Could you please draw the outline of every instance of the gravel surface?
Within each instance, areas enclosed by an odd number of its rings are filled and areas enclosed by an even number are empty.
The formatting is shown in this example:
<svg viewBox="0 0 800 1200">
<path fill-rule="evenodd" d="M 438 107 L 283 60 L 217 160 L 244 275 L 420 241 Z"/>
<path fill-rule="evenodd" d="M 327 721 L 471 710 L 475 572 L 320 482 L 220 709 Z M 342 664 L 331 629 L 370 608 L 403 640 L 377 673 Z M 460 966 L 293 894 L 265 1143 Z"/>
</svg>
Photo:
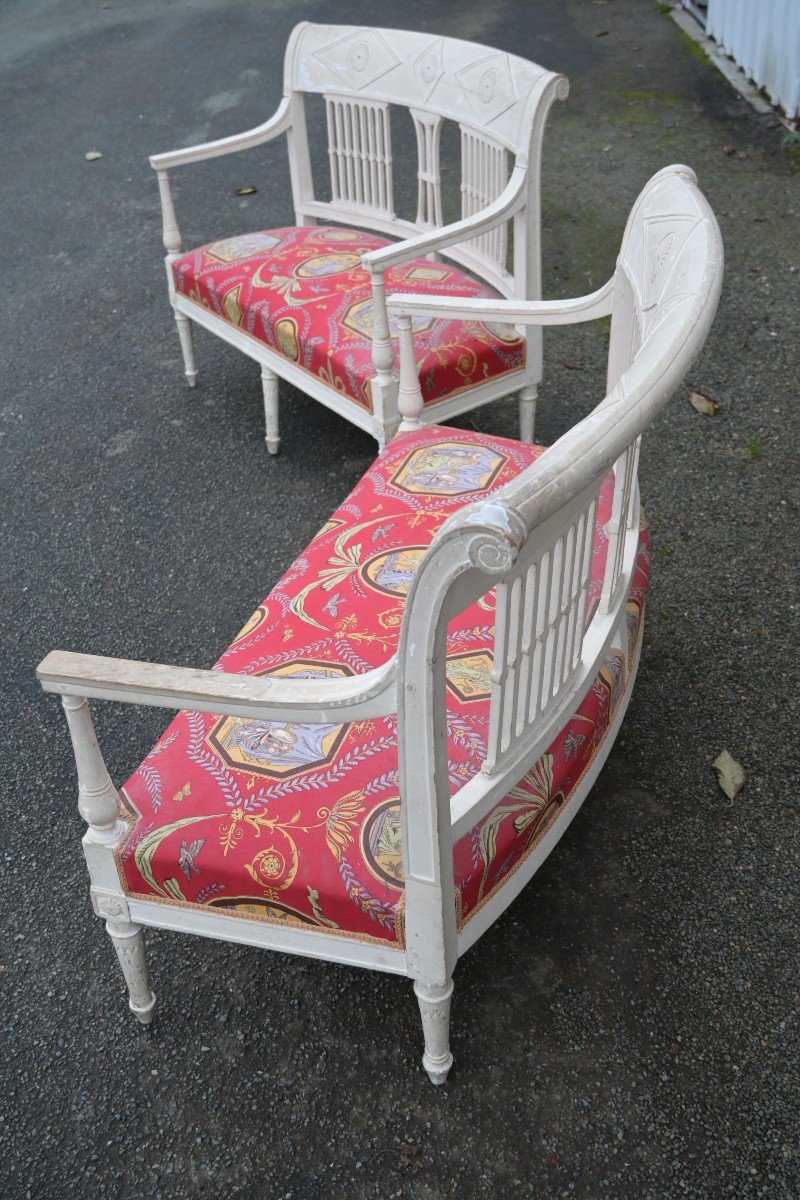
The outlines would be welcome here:
<svg viewBox="0 0 800 1200">
<path fill-rule="evenodd" d="M 656 552 L 642 669 L 620 740 L 587 805 L 532 884 L 458 968 L 454 1001 L 454 1070 L 446 1089 L 434 1090 L 421 1072 L 417 1006 L 407 981 L 175 935 L 150 934 L 148 944 L 160 1011 L 149 1035 L 128 1014 L 113 952 L 88 903 L 71 751 L 57 704 L 34 685 L 34 665 L 52 647 L 207 666 L 369 463 L 375 443 L 301 394 L 283 388 L 283 450 L 275 461 L 265 454 L 257 367 L 210 336 L 198 336 L 199 388 L 187 391 L 164 288 L 158 202 L 147 154 L 250 127 L 272 111 L 280 95 L 283 47 L 297 19 L 365 20 L 363 5 L 209 0 L 7 0 L 0 19 L 3 244 L 2 559 L 8 632 L 4 642 L 4 950 L 0 976 L 6 1032 L 0 1111 L 2 1197 L 218 1198 L 505 1197 L 796 1197 L 800 1191 L 797 1145 L 797 853 L 793 835 L 798 790 L 796 646 L 799 186 L 781 130 L 753 113 L 648 0 L 372 4 L 367 20 L 465 36 L 526 55 L 571 76 L 572 96 L 551 118 L 544 164 L 545 287 L 551 297 L 589 291 L 610 274 L 628 208 L 650 173 L 674 160 L 693 165 L 720 218 L 729 266 L 716 325 L 689 382 L 720 402 L 717 417 L 698 415 L 680 393 L 645 440 L 641 479 Z M 177 172 L 174 193 L 187 243 L 291 220 L 284 151 L 270 150 Z M 551 441 L 602 397 L 602 329 L 548 335 L 539 438 Z M 97 705 L 97 728 L 113 777 L 122 782 L 164 725 L 160 713 Z M 748 784 L 732 804 L 719 791 L 709 765 L 723 747 L 747 767 Z M 476 415 L 479 428 L 514 435 L 514 404 L 499 402 Z M 410 139 L 397 141 L 405 207 L 414 190 Z M 454 146 L 446 143 L 447 181 L 456 180 Z M 258 195 L 236 199 L 233 188 L 254 183 Z M 325 162 L 317 113 L 313 154 Z"/>
</svg>

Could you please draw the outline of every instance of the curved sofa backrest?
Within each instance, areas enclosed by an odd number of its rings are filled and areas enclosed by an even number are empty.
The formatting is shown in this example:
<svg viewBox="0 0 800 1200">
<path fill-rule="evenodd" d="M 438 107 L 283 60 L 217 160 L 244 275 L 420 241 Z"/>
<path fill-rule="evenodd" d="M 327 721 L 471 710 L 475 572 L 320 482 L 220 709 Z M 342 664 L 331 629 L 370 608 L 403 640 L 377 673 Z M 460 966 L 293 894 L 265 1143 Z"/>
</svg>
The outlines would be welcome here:
<svg viewBox="0 0 800 1200">
<path fill-rule="evenodd" d="M 698 187 L 694 173 L 688 167 L 676 166 L 660 171 L 640 194 L 628 219 L 618 259 L 609 354 L 608 392 L 638 358 L 638 373 L 656 367 L 656 361 L 672 353 L 677 361 L 692 353 L 692 337 L 706 331 L 691 318 L 695 305 L 712 314 L 715 308 L 706 292 L 714 276 L 721 285 L 721 240 L 714 215 Z"/>
<path fill-rule="evenodd" d="M 721 286 L 723 258 L 719 227 L 689 168 L 678 166 L 660 171 L 641 192 L 627 224 L 615 273 L 609 369 L 610 391 L 596 409 L 555 443 L 535 463 L 490 498 L 462 509 L 446 522 L 419 565 L 407 599 L 399 656 L 400 738 L 407 881 L 433 879 L 446 888 L 452 876 L 451 840 L 471 827 L 533 766 L 591 683 L 610 645 L 623 644 L 625 608 L 637 548 L 639 523 L 638 460 L 640 436 L 675 391 L 703 343 L 715 312 Z M 482 770 L 450 801 L 445 726 L 445 643 L 447 620 L 495 586 L 496 620 L 489 744 Z M 586 625 L 589 574 L 599 491 L 610 470 L 615 481 L 606 570 L 600 604 Z"/>
<path fill-rule="evenodd" d="M 295 28 L 286 51 L 284 89 L 292 101 L 294 157 L 293 189 L 298 222 L 318 219 L 349 222 L 401 238 L 443 225 L 442 188 L 439 145 L 443 120 L 457 123 L 461 138 L 461 217 L 468 217 L 484 210 L 508 190 L 514 167 L 521 198 L 519 212 L 526 218 L 515 223 L 514 264 L 509 263 L 508 222 L 443 252 L 506 295 L 535 298 L 539 288 L 538 187 L 540 148 L 546 116 L 553 99 L 567 96 L 567 79 L 521 58 L 458 39 L 408 31 L 303 23 Z M 391 108 L 408 109 L 416 132 L 418 193 L 416 216 L 409 222 L 395 212 Z M 303 95 L 321 94 L 326 106 L 331 200 L 315 196 L 305 125 Z"/>
<path fill-rule="evenodd" d="M 517 156 L 528 153 L 530 134 L 530 99 L 554 76 L 551 72 L 522 58 L 459 39 L 403 30 L 306 23 L 296 28 L 286 53 L 286 83 L 288 90 L 344 95 L 420 109 L 484 133 Z"/>
<path fill-rule="evenodd" d="M 722 283 L 723 253 L 720 230 L 713 212 L 697 186 L 695 174 L 686 166 L 667 167 L 651 179 L 640 195 L 629 217 L 616 267 L 609 353 L 609 386 L 605 398 L 588 416 L 562 436 L 535 464 L 497 494 L 493 501 L 518 511 L 529 526 L 557 512 L 560 502 L 567 502 L 577 481 L 602 475 L 614 466 L 626 447 L 634 443 L 672 395 L 702 347 L 714 316 Z"/>
</svg>

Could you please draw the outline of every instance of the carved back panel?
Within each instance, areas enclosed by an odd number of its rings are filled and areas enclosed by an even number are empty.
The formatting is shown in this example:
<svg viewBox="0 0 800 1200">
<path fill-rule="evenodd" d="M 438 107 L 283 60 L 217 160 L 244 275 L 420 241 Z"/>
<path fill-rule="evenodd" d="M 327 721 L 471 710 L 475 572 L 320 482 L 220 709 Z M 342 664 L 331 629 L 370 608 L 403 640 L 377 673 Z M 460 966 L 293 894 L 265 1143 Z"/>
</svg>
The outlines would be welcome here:
<svg viewBox="0 0 800 1200">
<path fill-rule="evenodd" d="M 680 325 L 702 282 L 706 215 L 704 203 L 697 189 L 687 187 L 686 178 L 668 169 L 657 177 L 639 198 L 628 220 L 617 264 L 609 353 L 608 391 L 654 339 L 650 349 L 657 353 L 665 337 Z"/>
<path fill-rule="evenodd" d="M 325 97 L 332 201 L 319 201 L 314 195 L 310 170 L 295 181 L 295 208 L 303 218 L 356 219 L 364 226 L 400 236 L 442 225 L 442 200 L 439 149 L 442 121 L 453 120 L 461 131 L 461 216 L 479 213 L 501 194 L 509 180 L 510 159 L 528 164 L 538 106 L 548 86 L 560 77 L 520 58 L 465 41 L 406 31 L 305 23 L 296 28 L 287 50 L 285 76 L 286 94 L 315 93 Z M 390 107 L 408 108 L 416 132 L 418 156 L 418 202 L 414 221 L 398 220 L 393 207 Z M 512 275 L 506 270 L 507 226 L 482 234 L 447 254 L 513 295 Z M 535 145 L 530 168 L 538 174 L 538 149 Z M 541 122 L 535 133 L 541 138 Z"/>
</svg>

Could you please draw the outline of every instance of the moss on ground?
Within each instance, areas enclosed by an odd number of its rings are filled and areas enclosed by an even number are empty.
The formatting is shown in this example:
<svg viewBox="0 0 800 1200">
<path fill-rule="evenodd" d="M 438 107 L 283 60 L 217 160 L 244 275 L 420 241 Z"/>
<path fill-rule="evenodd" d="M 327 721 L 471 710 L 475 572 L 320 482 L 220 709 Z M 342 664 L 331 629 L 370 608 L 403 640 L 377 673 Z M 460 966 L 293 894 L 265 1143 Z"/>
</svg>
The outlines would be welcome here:
<svg viewBox="0 0 800 1200">
<path fill-rule="evenodd" d="M 800 173 L 800 133 L 794 132 L 789 132 L 784 136 L 782 144 L 786 151 L 793 173 Z"/>
<path fill-rule="evenodd" d="M 712 60 L 704 49 L 688 34 L 682 29 L 678 27 L 678 36 L 684 48 L 689 55 L 697 61 L 710 69 L 715 69 Z"/>
</svg>

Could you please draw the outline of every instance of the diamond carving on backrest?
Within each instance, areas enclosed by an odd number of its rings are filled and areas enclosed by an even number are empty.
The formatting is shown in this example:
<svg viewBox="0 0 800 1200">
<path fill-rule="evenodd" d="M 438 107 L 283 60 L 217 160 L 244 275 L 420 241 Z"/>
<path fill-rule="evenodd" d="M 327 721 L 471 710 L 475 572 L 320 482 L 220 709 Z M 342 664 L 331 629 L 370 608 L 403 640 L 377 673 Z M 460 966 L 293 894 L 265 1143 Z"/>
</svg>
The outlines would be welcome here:
<svg viewBox="0 0 800 1200">
<path fill-rule="evenodd" d="M 422 98 L 427 101 L 445 72 L 443 59 L 444 49 L 444 39 L 440 38 L 431 42 L 414 61 L 413 68 Z"/>
<path fill-rule="evenodd" d="M 316 56 L 344 82 L 357 91 L 365 88 L 399 64 L 400 60 L 378 31 L 366 29 L 348 35 L 315 52 Z"/>
<path fill-rule="evenodd" d="M 474 112 L 482 125 L 489 124 L 518 101 L 506 55 L 497 54 L 473 63 L 457 72 L 457 78 Z"/>
</svg>

